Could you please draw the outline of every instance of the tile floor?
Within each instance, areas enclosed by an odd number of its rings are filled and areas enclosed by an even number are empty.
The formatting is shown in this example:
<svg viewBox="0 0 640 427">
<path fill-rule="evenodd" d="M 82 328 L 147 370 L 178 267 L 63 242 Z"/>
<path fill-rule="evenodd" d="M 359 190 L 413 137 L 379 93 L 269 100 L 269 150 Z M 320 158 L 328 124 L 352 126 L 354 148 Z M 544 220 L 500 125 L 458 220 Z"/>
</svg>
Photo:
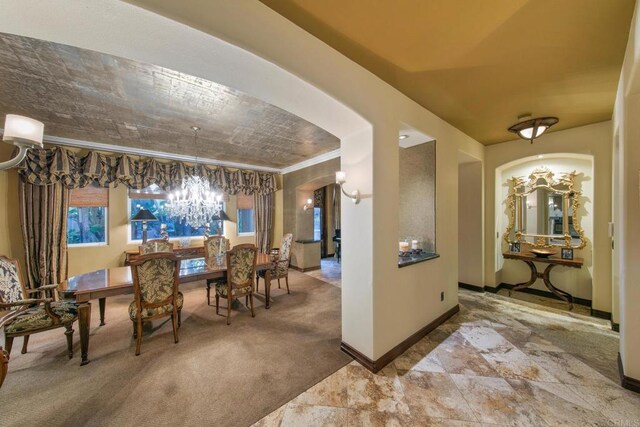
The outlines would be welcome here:
<svg viewBox="0 0 640 427">
<path fill-rule="evenodd" d="M 304 273 L 308 275 L 331 284 L 337 287 L 341 287 L 341 265 L 336 258 L 332 257 L 330 258 L 325 258 L 321 259 L 321 268 L 318 270 L 313 270 Z"/>
<path fill-rule="evenodd" d="M 256 426 L 471 426 L 487 425 L 536 426 L 640 426 L 640 396 L 617 385 L 616 361 L 618 338 L 607 322 L 507 298 L 499 295 L 483 294 L 460 290 L 460 312 L 420 341 L 377 374 L 373 374 L 354 361 L 257 422 Z"/>
</svg>

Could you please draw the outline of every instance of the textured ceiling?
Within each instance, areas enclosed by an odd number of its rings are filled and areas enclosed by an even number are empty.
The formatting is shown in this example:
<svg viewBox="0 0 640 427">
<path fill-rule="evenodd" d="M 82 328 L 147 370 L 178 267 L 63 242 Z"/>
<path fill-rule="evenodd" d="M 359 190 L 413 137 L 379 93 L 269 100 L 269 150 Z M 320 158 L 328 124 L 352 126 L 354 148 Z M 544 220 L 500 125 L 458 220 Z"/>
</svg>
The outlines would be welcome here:
<svg viewBox="0 0 640 427">
<path fill-rule="evenodd" d="M 191 156 L 277 168 L 283 168 L 340 147 L 339 139 L 320 128 L 279 108 L 222 85 L 161 67 L 41 40 L 0 33 L 0 118 L 9 113 L 27 115 L 45 123 L 45 134 L 55 136 Z M 196 148 L 191 128 L 194 124 L 201 127 Z"/>
<path fill-rule="evenodd" d="M 635 0 L 407 0 L 382 1 L 361 0 L 259 0 L 274 10 L 369 70 L 417 102 L 482 143 L 489 144 L 510 140 L 515 136 L 505 130 L 517 121 L 517 115 L 531 112 L 535 116 L 552 115 L 561 120 L 552 130 L 569 128 L 610 119 L 632 16 Z"/>
</svg>

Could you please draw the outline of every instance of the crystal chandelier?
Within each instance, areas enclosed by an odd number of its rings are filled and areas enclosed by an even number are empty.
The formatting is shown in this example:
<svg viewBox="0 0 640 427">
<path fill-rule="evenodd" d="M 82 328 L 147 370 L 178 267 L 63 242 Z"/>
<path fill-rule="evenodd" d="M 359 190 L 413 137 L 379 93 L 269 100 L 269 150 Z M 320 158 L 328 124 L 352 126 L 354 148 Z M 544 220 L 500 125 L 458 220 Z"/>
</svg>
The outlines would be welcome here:
<svg viewBox="0 0 640 427">
<path fill-rule="evenodd" d="M 208 180 L 204 177 L 197 175 L 198 166 L 196 154 L 196 173 L 192 176 L 188 176 L 182 180 L 181 188 L 173 192 L 168 195 L 169 203 L 166 207 L 170 216 L 184 219 L 187 224 L 194 228 L 207 227 L 213 216 L 219 215 L 222 208 L 222 196 L 211 190 Z M 194 139 L 197 154 L 197 133 L 201 129 L 193 125 Z"/>
</svg>

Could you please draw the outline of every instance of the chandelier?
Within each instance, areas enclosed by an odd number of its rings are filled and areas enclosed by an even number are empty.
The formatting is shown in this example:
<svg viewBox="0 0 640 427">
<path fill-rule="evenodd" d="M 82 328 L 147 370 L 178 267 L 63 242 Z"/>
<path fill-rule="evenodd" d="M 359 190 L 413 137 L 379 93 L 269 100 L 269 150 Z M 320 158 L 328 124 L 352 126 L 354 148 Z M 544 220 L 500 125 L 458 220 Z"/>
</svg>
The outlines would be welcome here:
<svg viewBox="0 0 640 427">
<path fill-rule="evenodd" d="M 195 171 L 193 175 L 185 177 L 182 181 L 181 188 L 173 192 L 168 195 L 169 203 L 165 206 L 170 216 L 182 219 L 193 228 L 208 227 L 212 217 L 219 215 L 222 208 L 222 196 L 212 191 L 208 179 L 197 174 L 199 170 L 196 155 L 196 162 Z M 197 154 L 197 134 L 200 128 L 193 125 L 194 139 Z"/>
</svg>

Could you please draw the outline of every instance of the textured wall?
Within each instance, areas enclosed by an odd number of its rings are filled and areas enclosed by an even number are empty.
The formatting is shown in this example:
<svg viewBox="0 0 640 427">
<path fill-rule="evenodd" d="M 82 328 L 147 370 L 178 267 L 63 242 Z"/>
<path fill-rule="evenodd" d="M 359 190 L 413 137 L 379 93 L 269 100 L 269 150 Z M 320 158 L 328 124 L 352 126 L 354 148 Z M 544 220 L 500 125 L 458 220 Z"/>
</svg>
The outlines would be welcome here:
<svg viewBox="0 0 640 427">
<path fill-rule="evenodd" d="M 435 157 L 435 141 L 408 148 L 400 148 L 400 198 L 399 221 L 399 239 L 403 241 L 406 237 L 425 242 L 435 242 Z"/>
<path fill-rule="evenodd" d="M 24 264 L 24 246 L 21 232 L 19 212 L 18 180 L 19 178 L 16 169 L 0 171 L 0 255 L 4 255 L 9 257 L 18 259 L 23 266 Z M 12 154 L 14 147 L 6 144 L 0 143 L 0 162 L 9 160 Z"/>
</svg>

